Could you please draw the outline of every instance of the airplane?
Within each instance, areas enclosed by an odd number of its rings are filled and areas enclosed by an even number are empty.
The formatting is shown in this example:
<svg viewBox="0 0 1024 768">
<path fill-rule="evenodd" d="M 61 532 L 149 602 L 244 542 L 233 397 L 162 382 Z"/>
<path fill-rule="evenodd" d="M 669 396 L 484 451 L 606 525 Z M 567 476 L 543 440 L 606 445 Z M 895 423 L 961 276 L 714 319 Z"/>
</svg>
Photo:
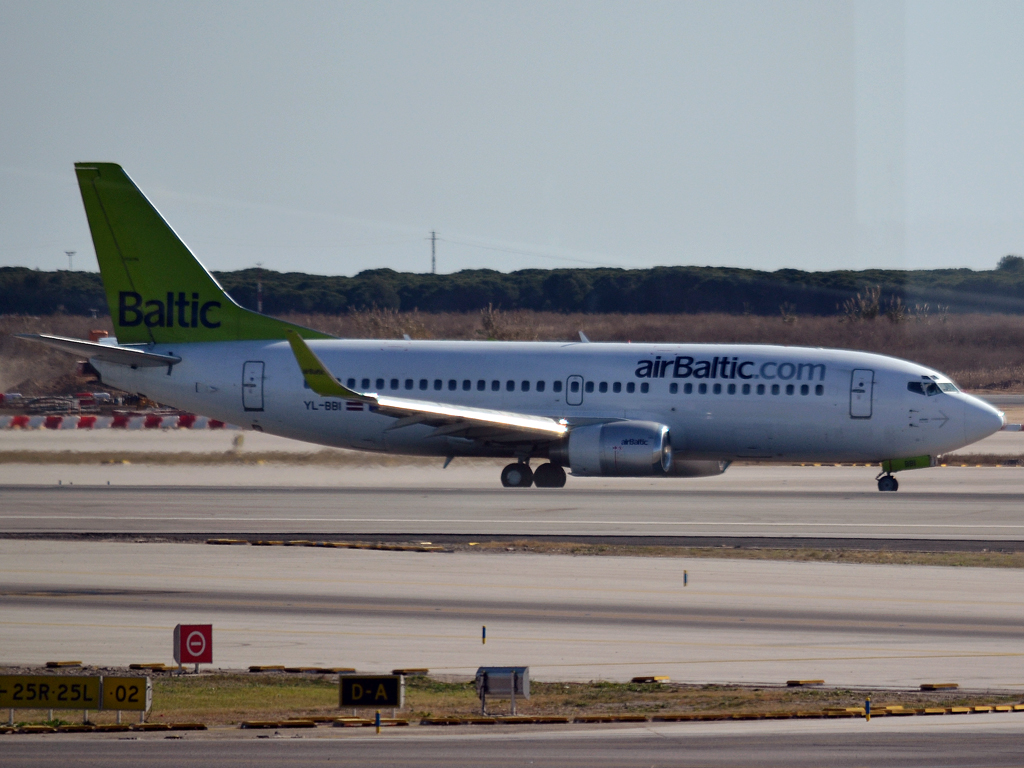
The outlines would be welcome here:
<svg viewBox="0 0 1024 768">
<path fill-rule="evenodd" d="M 720 475 L 735 460 L 880 464 L 878 491 L 897 491 L 896 471 L 934 466 L 937 457 L 991 435 L 1006 424 L 1002 412 L 959 389 L 947 376 L 923 365 L 878 354 L 835 349 L 742 344 L 592 343 L 584 336 L 569 342 L 522 342 L 341 339 L 245 309 L 230 298 L 118 164 L 74 164 L 116 335 L 96 342 L 34 333 L 20 337 L 87 357 L 105 384 L 163 403 L 262 432 L 332 447 L 444 458 L 445 468 L 455 457 L 506 457 L 512 460 L 500 473 L 504 488 L 563 488 L 567 468 L 574 477 L 698 477 Z"/>
</svg>

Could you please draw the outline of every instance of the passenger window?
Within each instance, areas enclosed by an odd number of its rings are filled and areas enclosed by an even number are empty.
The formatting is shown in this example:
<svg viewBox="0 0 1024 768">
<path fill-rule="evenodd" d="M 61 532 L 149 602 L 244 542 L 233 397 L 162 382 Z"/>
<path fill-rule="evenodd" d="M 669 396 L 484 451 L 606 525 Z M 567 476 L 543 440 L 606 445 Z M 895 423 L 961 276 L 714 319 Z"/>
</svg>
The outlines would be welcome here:
<svg viewBox="0 0 1024 768">
<path fill-rule="evenodd" d="M 601 382 L 598 388 L 600 393 L 606 393 L 608 390 L 608 383 L 606 382 Z"/>
<path fill-rule="evenodd" d="M 506 390 L 510 392 L 514 391 L 515 389 L 515 382 L 512 380 L 508 380 L 506 383 Z"/>
<path fill-rule="evenodd" d="M 523 380 L 521 383 L 521 391 L 526 392 L 530 391 L 530 382 L 527 380 Z"/>
<path fill-rule="evenodd" d="M 579 382 L 574 380 L 570 384 L 570 391 L 574 393 L 578 392 L 579 390 Z"/>
<path fill-rule="evenodd" d="M 376 389 L 379 391 L 384 389 L 385 385 L 385 380 L 382 378 L 377 378 L 375 384 L 376 382 Z"/>
<path fill-rule="evenodd" d="M 649 391 L 649 383 L 645 382 L 641 383 L 640 388 L 641 393 L 648 393 Z"/>
<path fill-rule="evenodd" d="M 471 380 L 463 380 L 462 385 L 462 389 L 465 391 L 470 391 L 471 389 L 472 383 L 471 385 Z"/>
<path fill-rule="evenodd" d="M 758 384 L 757 387 L 757 394 L 760 395 L 764 395 L 765 393 L 765 385 L 763 384 Z"/>
<path fill-rule="evenodd" d="M 751 385 L 749 384 L 743 384 L 742 387 L 742 394 L 745 395 L 749 395 L 751 391 Z"/>
<path fill-rule="evenodd" d="M 722 390 L 722 387 L 720 383 L 715 383 L 713 386 L 713 394 L 721 394 Z"/>
<path fill-rule="evenodd" d="M 433 389 L 437 391 L 441 390 L 443 386 L 443 383 L 441 379 L 435 379 L 433 385 Z"/>
<path fill-rule="evenodd" d="M 585 392 L 590 393 L 594 392 L 594 382 L 588 380 L 585 384 Z"/>
<path fill-rule="evenodd" d="M 671 383 L 668 391 L 672 394 L 674 394 L 678 393 L 678 383 Z"/>
<path fill-rule="evenodd" d="M 815 386 L 815 394 L 819 396 L 825 395 L 824 394 L 824 386 L 820 384 Z"/>
<path fill-rule="evenodd" d="M 410 390 L 414 388 L 414 383 L 413 379 L 406 379 L 404 383 L 404 387 L 406 390 Z"/>
<path fill-rule="evenodd" d="M 539 393 L 545 391 L 545 381 L 541 380 L 537 382 L 536 389 Z"/>
<path fill-rule="evenodd" d="M 707 393 L 707 387 L 706 383 L 702 383 L 698 385 L 698 393 L 703 395 Z"/>
<path fill-rule="evenodd" d="M 795 387 L 793 384 L 790 384 L 786 385 L 786 394 L 789 395 L 793 395 L 795 391 Z"/>
<path fill-rule="evenodd" d="M 562 392 L 562 383 L 559 379 L 553 382 L 553 391 L 557 393 Z"/>
<path fill-rule="evenodd" d="M 477 385 L 477 391 L 485 391 L 486 387 L 486 383 L 485 380 L 478 380 Z"/>
<path fill-rule="evenodd" d="M 356 385 L 355 382 L 355 378 L 349 378 L 346 383 L 346 386 L 350 389 L 354 389 Z"/>
<path fill-rule="evenodd" d="M 500 381 L 496 380 L 492 380 L 491 385 L 491 390 L 496 392 L 500 390 Z"/>
<path fill-rule="evenodd" d="M 685 383 L 684 386 L 684 394 L 692 394 L 693 388 L 693 387 L 692 383 Z"/>
<path fill-rule="evenodd" d="M 771 390 L 772 395 L 779 395 L 780 393 L 780 385 L 776 384 L 773 384 Z"/>
<path fill-rule="evenodd" d="M 361 381 L 361 386 L 364 390 L 369 388 L 370 386 L 370 379 L 368 378 L 363 378 Z"/>
<path fill-rule="evenodd" d="M 810 385 L 805 384 L 801 385 L 800 394 L 803 395 L 808 395 L 809 393 L 809 386 Z"/>
<path fill-rule="evenodd" d="M 732 395 L 736 393 L 736 385 L 731 383 L 727 386 L 727 390 L 728 394 Z"/>
<path fill-rule="evenodd" d="M 399 389 L 399 379 L 393 377 L 390 381 L 390 389 L 395 390 Z"/>
<path fill-rule="evenodd" d="M 622 386 L 620 382 L 614 382 L 613 385 L 612 389 L 614 393 L 620 393 L 622 389 Z"/>
<path fill-rule="evenodd" d="M 626 389 L 627 393 L 634 393 L 635 391 L 635 383 L 633 382 L 628 382 L 626 386 Z"/>
<path fill-rule="evenodd" d="M 422 390 L 426 390 L 428 387 L 428 380 L 426 379 L 421 379 L 419 382 L 419 389 Z"/>
<path fill-rule="evenodd" d="M 448 381 L 448 391 L 457 391 L 458 382 L 453 379 Z"/>
</svg>

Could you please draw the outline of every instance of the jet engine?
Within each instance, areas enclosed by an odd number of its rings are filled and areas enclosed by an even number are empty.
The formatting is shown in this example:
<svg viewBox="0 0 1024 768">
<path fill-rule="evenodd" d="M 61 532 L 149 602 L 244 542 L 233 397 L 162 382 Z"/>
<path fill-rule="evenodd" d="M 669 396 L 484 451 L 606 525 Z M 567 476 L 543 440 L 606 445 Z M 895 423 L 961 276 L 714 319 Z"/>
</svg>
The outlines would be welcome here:
<svg viewBox="0 0 1024 768">
<path fill-rule="evenodd" d="M 553 462 L 569 466 L 574 476 L 639 476 L 666 475 L 672 470 L 672 450 L 668 426 L 659 423 L 643 421 L 620 421 L 576 427 L 571 430 L 567 440 L 550 450 L 549 456 Z"/>
</svg>

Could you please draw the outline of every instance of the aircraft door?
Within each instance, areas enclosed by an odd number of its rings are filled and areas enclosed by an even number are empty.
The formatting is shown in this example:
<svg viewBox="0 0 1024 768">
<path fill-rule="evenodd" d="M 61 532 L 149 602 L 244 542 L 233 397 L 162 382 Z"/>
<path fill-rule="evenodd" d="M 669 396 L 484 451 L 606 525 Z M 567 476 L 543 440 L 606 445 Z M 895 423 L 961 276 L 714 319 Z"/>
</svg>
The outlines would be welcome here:
<svg viewBox="0 0 1024 768">
<path fill-rule="evenodd" d="M 583 401 L 583 377 L 578 375 L 568 377 L 566 384 L 566 404 L 576 406 L 581 405 Z"/>
<path fill-rule="evenodd" d="M 850 401 L 850 417 L 866 419 L 872 417 L 873 393 L 873 370 L 857 369 L 852 372 L 851 378 Z"/>
<path fill-rule="evenodd" d="M 243 366 L 242 398 L 244 411 L 264 411 L 263 398 L 264 363 L 260 361 L 246 361 Z"/>
</svg>

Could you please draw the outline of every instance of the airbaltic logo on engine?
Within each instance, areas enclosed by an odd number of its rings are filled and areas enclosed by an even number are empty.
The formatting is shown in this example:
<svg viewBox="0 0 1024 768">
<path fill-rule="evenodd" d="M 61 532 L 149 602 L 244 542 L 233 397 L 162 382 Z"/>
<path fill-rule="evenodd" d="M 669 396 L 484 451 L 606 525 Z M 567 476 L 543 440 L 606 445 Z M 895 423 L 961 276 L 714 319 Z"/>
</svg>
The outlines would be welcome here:
<svg viewBox="0 0 1024 768">
<path fill-rule="evenodd" d="M 165 301 L 154 299 L 143 302 L 142 294 L 122 290 L 119 294 L 118 318 L 120 326 L 133 327 L 143 324 L 148 327 L 174 327 L 175 323 L 181 328 L 197 328 L 201 323 L 202 327 L 213 329 L 221 326 L 221 322 L 211 317 L 211 311 L 221 309 L 221 302 L 217 301 L 200 302 L 198 293 L 192 293 L 190 300 L 185 292 L 179 292 L 176 299 L 174 292 L 167 292 Z"/>
<path fill-rule="evenodd" d="M 800 363 L 767 361 L 759 364 L 749 360 L 741 361 L 736 357 L 714 357 L 710 360 L 697 360 L 689 356 L 678 356 L 668 359 L 663 359 L 659 356 L 652 360 L 639 360 L 635 375 L 639 378 L 664 378 L 671 369 L 671 378 L 722 379 L 772 379 L 806 381 L 824 381 L 826 370 L 825 364 Z"/>
</svg>

